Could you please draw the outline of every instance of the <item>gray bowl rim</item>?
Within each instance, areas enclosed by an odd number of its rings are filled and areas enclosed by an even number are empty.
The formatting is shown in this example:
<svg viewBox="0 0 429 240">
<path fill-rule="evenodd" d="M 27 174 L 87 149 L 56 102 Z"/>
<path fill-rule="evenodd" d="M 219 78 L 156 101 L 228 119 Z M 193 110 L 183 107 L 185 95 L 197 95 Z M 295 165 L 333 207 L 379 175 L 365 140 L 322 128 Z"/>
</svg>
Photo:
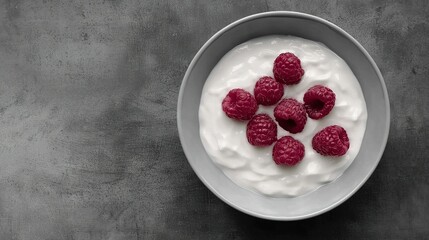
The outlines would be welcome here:
<svg viewBox="0 0 429 240">
<path fill-rule="evenodd" d="M 375 62 L 363 46 L 348 33 L 336 25 L 322 18 L 312 15 L 304 13 L 292 11 L 269 11 L 255 14 L 242 18 L 231 23 L 213 35 L 199 50 L 192 60 L 183 78 L 179 93 L 177 105 L 177 123 L 180 141 L 186 157 L 194 172 L 207 188 L 219 198 L 232 207 L 246 214 L 263 219 L 281 221 L 289 221 L 305 219 L 317 216 L 331 210 L 350 198 L 353 194 L 359 190 L 372 174 L 378 165 L 384 152 L 388 139 L 390 127 L 390 104 L 387 89 L 381 73 Z M 383 137 L 382 146 L 379 152 L 373 167 L 355 188 L 342 198 L 328 206 L 312 213 L 291 217 L 286 216 L 276 217 L 268 215 L 256 213 L 242 207 L 231 202 L 222 195 L 206 181 L 206 179 L 197 172 L 194 165 L 189 160 L 191 154 L 189 150 L 183 147 L 184 139 L 183 140 L 182 117 L 181 112 L 184 87 L 185 86 L 190 74 L 201 56 L 211 44 L 223 34 L 233 28 L 245 22 L 260 18 L 265 18 L 267 17 L 290 17 L 306 19 L 321 23 L 333 29 L 348 39 L 364 54 L 374 69 L 380 81 L 385 99 L 386 113 L 385 136 Z"/>
</svg>

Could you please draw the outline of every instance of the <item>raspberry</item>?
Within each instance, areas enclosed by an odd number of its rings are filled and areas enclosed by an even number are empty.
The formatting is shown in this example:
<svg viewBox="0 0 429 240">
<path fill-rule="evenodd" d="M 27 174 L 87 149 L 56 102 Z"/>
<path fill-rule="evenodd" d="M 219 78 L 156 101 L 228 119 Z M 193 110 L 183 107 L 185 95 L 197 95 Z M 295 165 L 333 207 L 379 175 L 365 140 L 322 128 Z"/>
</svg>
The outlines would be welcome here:
<svg viewBox="0 0 429 240">
<path fill-rule="evenodd" d="M 287 52 L 281 54 L 275 59 L 274 64 L 273 71 L 275 79 L 279 82 L 287 85 L 298 84 L 304 74 L 304 71 L 301 66 L 301 60 L 292 53 Z"/>
<path fill-rule="evenodd" d="M 284 86 L 273 78 L 268 76 L 266 76 L 261 78 L 256 82 L 254 92 L 255 97 L 257 102 L 262 105 L 267 106 L 273 105 L 279 101 L 282 97 L 284 93 Z"/>
<path fill-rule="evenodd" d="M 278 165 L 282 164 L 291 166 L 295 165 L 300 162 L 303 158 L 305 153 L 305 148 L 303 144 L 299 141 L 290 136 L 284 136 L 277 141 L 273 148 L 273 154 L 272 152 L 273 159 L 277 165 Z"/>
<path fill-rule="evenodd" d="M 275 107 L 274 112 L 274 116 L 276 120 L 282 128 L 292 133 L 298 133 L 303 130 L 307 120 L 307 118 L 304 106 L 296 100 L 291 98 L 287 98 L 289 99 L 284 99 Z"/>
<path fill-rule="evenodd" d="M 343 128 L 337 125 L 331 125 L 316 133 L 312 140 L 312 146 L 315 151 L 322 155 L 329 156 L 341 156 L 345 154 L 349 148 L 350 143 L 348 138 L 347 133 Z"/>
<path fill-rule="evenodd" d="M 328 114 L 333 108 L 335 104 L 336 97 L 334 92 L 330 88 L 323 86 L 319 85 L 315 85 L 307 90 L 305 94 L 303 99 L 305 108 L 309 117 L 316 120 L 322 118 Z"/>
<path fill-rule="evenodd" d="M 277 139 L 277 125 L 268 114 L 258 114 L 254 116 L 250 120 L 247 125 L 247 129 L 246 133 L 248 141 L 251 145 L 258 146 L 267 146 L 273 144 Z"/>
<path fill-rule="evenodd" d="M 251 119 L 256 112 L 258 108 L 257 102 L 253 96 L 248 92 L 242 89 L 232 89 L 226 96 L 223 100 L 222 104 L 222 108 L 228 117 L 238 120 L 247 120 Z"/>
</svg>

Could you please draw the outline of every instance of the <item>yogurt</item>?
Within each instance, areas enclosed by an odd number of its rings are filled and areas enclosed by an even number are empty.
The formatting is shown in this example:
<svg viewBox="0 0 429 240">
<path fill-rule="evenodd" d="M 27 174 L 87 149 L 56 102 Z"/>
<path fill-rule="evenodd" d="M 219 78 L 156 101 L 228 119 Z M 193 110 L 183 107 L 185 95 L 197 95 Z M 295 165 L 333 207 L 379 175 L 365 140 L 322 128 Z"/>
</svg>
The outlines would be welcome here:
<svg viewBox="0 0 429 240">
<path fill-rule="evenodd" d="M 216 165 L 222 170 L 224 174 L 241 187 L 255 192 L 274 197 L 296 197 L 312 191 L 338 178 L 354 160 L 360 149 L 367 122 L 367 112 L 366 105 L 360 85 L 346 62 L 321 43 L 292 36 L 280 36 L 274 35 L 253 39 L 237 46 L 227 53 L 214 68 L 208 77 L 203 88 L 199 111 L 200 136 L 205 150 Z M 284 98 L 294 98 L 303 103 L 303 94 L 311 87 L 318 84 L 326 86 L 333 90 L 336 95 L 336 102 L 334 107 L 328 115 L 318 121 L 308 118 L 304 129 L 301 133 L 291 134 L 278 126 L 278 138 L 289 135 L 302 142 L 305 147 L 305 155 L 302 161 L 293 167 L 276 165 L 272 158 L 272 151 L 273 145 L 266 147 L 256 147 L 249 144 L 246 137 L 246 127 L 247 121 L 241 122 L 228 118 L 222 110 L 221 104 L 223 99 L 232 88 L 241 88 L 252 93 L 256 82 L 261 76 L 272 76 L 273 63 L 276 57 L 282 52 L 292 52 L 299 58 L 305 73 L 300 83 L 296 85 L 285 86 Z M 350 147 L 347 153 L 340 157 L 329 157 L 323 156 L 314 151 L 311 144 L 312 138 L 317 132 L 330 125 L 338 124 L 347 131 L 350 142 Z M 260 105 L 257 113 L 266 113 L 274 119 L 273 112 L 275 105 L 267 107 Z"/>
</svg>

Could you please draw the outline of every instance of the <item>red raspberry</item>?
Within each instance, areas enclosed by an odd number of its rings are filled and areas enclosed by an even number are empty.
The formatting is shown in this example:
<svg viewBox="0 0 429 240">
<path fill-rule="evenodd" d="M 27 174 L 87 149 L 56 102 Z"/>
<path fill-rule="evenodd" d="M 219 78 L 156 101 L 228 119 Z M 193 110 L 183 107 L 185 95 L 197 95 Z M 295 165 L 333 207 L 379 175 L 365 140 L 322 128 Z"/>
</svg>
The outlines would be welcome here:
<svg viewBox="0 0 429 240">
<path fill-rule="evenodd" d="M 223 100 L 222 104 L 222 108 L 228 117 L 238 120 L 247 120 L 251 119 L 258 109 L 258 105 L 254 97 L 248 92 L 242 89 L 232 89 L 226 96 Z"/>
<path fill-rule="evenodd" d="M 274 116 L 276 120 L 282 128 L 292 133 L 298 133 L 303 130 L 307 120 L 307 117 L 304 106 L 296 100 L 291 98 L 287 98 L 289 99 L 284 99 L 275 107 L 274 112 Z"/>
<path fill-rule="evenodd" d="M 307 90 L 305 94 L 303 99 L 305 108 L 309 117 L 313 119 L 318 119 L 322 118 L 328 114 L 333 108 L 335 104 L 336 96 L 334 92 L 330 88 L 323 86 L 319 85 L 315 85 Z"/>
<path fill-rule="evenodd" d="M 277 165 L 278 165 L 282 164 L 291 166 L 295 165 L 300 162 L 303 158 L 305 153 L 305 148 L 303 144 L 299 141 L 290 136 L 284 136 L 277 141 L 273 148 L 273 154 L 272 152 L 273 159 Z"/>
<path fill-rule="evenodd" d="M 316 133 L 312 140 L 312 146 L 315 151 L 322 155 L 331 156 L 341 156 L 345 154 L 349 148 L 350 143 L 348 138 L 347 133 L 343 128 L 337 125 L 331 125 Z"/>
<path fill-rule="evenodd" d="M 261 78 L 256 82 L 254 92 L 255 98 L 258 103 L 265 106 L 273 105 L 279 101 L 283 96 L 284 92 L 284 86 L 273 78 L 268 76 L 266 76 Z"/>
<path fill-rule="evenodd" d="M 247 125 L 247 129 L 246 133 L 248 141 L 251 145 L 258 146 L 267 146 L 273 144 L 277 139 L 277 125 L 268 114 L 258 114 L 254 116 L 250 120 Z"/>
<path fill-rule="evenodd" d="M 279 82 L 287 85 L 298 84 L 304 74 L 304 71 L 301 66 L 301 60 L 292 53 L 287 52 L 281 54 L 275 59 L 274 64 L 273 71 L 275 79 Z"/>
</svg>

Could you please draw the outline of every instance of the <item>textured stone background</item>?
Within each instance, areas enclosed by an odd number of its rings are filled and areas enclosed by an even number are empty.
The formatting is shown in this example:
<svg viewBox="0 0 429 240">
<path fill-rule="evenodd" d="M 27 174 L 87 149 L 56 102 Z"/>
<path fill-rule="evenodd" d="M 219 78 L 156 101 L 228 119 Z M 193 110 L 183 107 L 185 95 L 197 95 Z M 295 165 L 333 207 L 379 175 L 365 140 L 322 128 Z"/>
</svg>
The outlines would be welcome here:
<svg viewBox="0 0 429 240">
<path fill-rule="evenodd" d="M 287 1 L 166 1 L 102 1 L 0 0 L 0 239 L 258 239 L 265 238 L 278 239 L 286 237 L 332 239 L 418 239 L 429 237 L 429 140 L 429 23 L 429 1 L 309 1 L 305 0 Z M 176 127 L 176 103 L 181 79 L 194 54 L 211 35 L 229 23 L 247 15 L 268 10 L 288 10 L 301 11 L 322 17 L 340 26 L 362 43 L 378 64 L 385 78 L 391 101 L 392 113 L 391 132 L 385 153 L 373 176 L 353 197 L 332 211 L 311 219 L 294 222 L 272 222 L 251 217 L 236 211 L 219 200 L 200 182 L 188 164 L 181 148 Z"/>
</svg>

